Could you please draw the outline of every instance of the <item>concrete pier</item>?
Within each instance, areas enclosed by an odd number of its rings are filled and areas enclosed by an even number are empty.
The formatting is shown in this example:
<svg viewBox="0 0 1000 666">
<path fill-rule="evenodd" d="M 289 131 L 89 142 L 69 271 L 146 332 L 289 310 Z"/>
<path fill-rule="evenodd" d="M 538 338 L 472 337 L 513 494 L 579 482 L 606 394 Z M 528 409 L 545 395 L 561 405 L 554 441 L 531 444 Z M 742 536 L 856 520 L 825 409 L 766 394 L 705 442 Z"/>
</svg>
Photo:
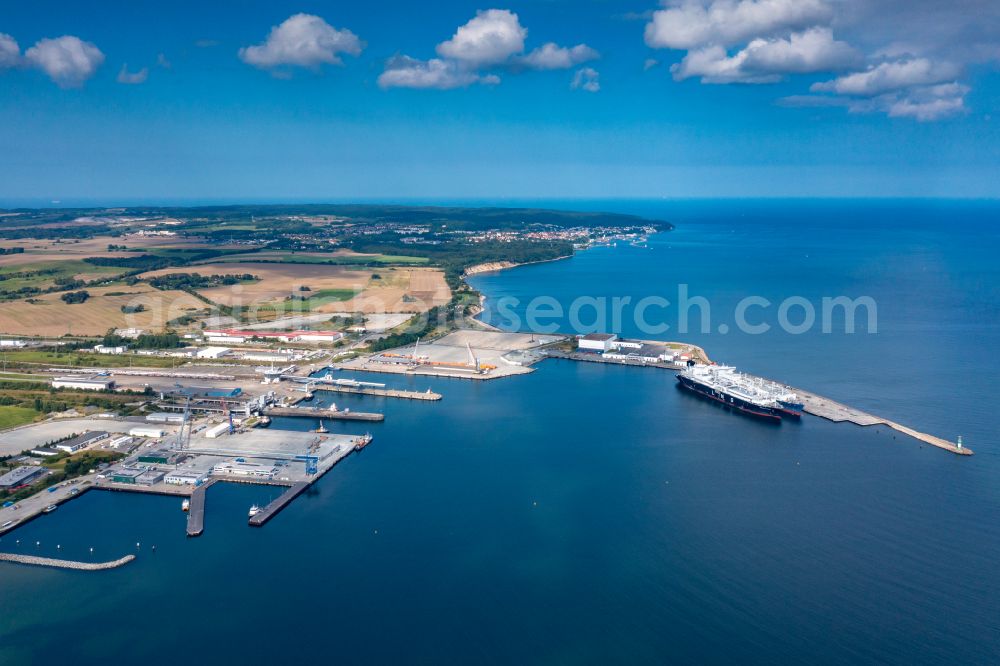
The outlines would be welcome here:
<svg viewBox="0 0 1000 666">
<path fill-rule="evenodd" d="M 192 537 L 200 536 L 204 530 L 204 520 L 207 489 L 215 482 L 215 479 L 211 479 L 195 489 L 190 496 L 190 502 L 187 520 L 187 536 Z"/>
<path fill-rule="evenodd" d="M 380 413 L 371 413 L 337 410 L 293 407 L 272 407 L 265 410 L 266 415 L 272 417 L 276 416 L 308 418 L 330 420 L 346 420 L 376 422 L 384 420 L 384 415 Z"/>
<path fill-rule="evenodd" d="M 282 510 L 311 485 L 310 481 L 301 481 L 294 484 L 277 498 L 271 502 L 258 513 L 254 516 L 249 518 L 249 526 L 260 527 Z"/>
<path fill-rule="evenodd" d="M 5 561 L 24 564 L 54 568 L 88 571 L 106 570 L 121 567 L 135 559 L 135 555 L 129 554 L 117 560 L 98 563 L 90 563 L 41 557 L 8 553 L 0 553 L 0 561 Z"/>
<path fill-rule="evenodd" d="M 334 385 L 313 386 L 312 391 L 322 391 L 373 396 L 430 401 L 440 401 L 443 395 L 428 391 L 424 392 L 403 390 L 340 386 Z"/>
<path fill-rule="evenodd" d="M 802 400 L 806 412 L 834 422 L 849 422 L 861 426 L 884 425 L 923 442 L 958 455 L 973 455 L 973 451 L 969 449 L 930 434 L 924 433 L 884 418 L 879 417 L 810 392 L 795 388 L 793 390 Z"/>
</svg>

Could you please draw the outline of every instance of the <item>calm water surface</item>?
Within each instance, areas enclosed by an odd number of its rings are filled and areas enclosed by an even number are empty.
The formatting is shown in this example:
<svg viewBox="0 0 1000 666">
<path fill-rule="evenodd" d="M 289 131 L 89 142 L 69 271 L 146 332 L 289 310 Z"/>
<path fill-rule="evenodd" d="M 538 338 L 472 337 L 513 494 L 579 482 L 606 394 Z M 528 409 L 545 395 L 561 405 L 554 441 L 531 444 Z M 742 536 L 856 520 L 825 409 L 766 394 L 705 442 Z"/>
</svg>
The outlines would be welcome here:
<svg viewBox="0 0 1000 666">
<path fill-rule="evenodd" d="M 0 540 L 1 550 L 70 557 L 109 559 L 140 549 L 136 563 L 99 575 L 8 566 L 1 568 L 0 664 L 177 662 L 178 658 L 204 662 L 481 663 L 773 663 L 779 660 L 821 663 L 996 663 L 1000 658 L 1000 450 L 991 398 L 1000 369 L 997 208 L 979 204 L 781 202 L 720 204 L 624 202 L 597 206 L 669 219 L 678 230 L 652 238 L 648 248 L 597 248 L 564 262 L 527 267 L 475 280 L 490 297 L 547 295 L 567 303 L 577 296 L 669 295 L 679 281 L 710 300 L 720 322 L 743 295 L 760 294 L 776 302 L 791 295 L 871 295 L 879 304 L 878 335 L 691 334 L 713 357 L 811 388 L 944 436 L 961 433 L 978 455 L 966 460 L 880 431 L 808 419 L 775 427 L 729 414 L 677 390 L 671 373 L 547 360 L 533 375 L 494 382 L 389 377 L 389 384 L 443 392 L 440 404 L 338 396 L 337 404 L 387 413 L 371 447 L 349 458 L 262 530 L 246 527 L 246 508 L 271 498 L 267 488 L 219 485 L 210 489 L 205 536 L 188 541 L 178 500 L 93 491 Z M 274 428 L 305 429 L 313 424 L 276 418 Z"/>
</svg>

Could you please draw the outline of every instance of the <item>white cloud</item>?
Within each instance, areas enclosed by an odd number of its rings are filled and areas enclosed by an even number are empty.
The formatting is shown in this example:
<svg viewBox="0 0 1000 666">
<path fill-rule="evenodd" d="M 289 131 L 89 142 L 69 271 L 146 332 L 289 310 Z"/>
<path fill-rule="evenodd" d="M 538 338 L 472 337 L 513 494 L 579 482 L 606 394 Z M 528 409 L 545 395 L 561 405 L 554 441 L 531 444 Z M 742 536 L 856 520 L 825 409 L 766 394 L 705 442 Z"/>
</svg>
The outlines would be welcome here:
<svg viewBox="0 0 1000 666">
<path fill-rule="evenodd" d="M 728 46 L 744 42 L 757 37 L 765 37 L 828 23 L 832 17 L 832 9 L 822 0 L 713 0 L 706 2 L 699 0 L 681 0 L 653 13 L 652 19 L 645 27 L 645 42 L 651 47 L 689 50 L 714 45 Z"/>
<path fill-rule="evenodd" d="M 643 66 L 643 70 L 647 71 L 658 66 L 660 63 L 658 59 L 652 58 L 647 58 L 644 62 Z"/>
<path fill-rule="evenodd" d="M 920 121 L 932 121 L 964 113 L 968 110 L 965 105 L 965 96 L 970 90 L 968 86 L 956 83 L 952 83 L 911 90 L 908 95 L 890 102 L 887 111 L 888 115 L 892 117 L 910 117 Z"/>
<path fill-rule="evenodd" d="M 116 78 L 117 82 L 122 84 L 135 85 L 144 83 L 148 77 L 148 68 L 144 67 L 138 71 L 133 73 L 128 71 L 127 64 L 123 64 Z"/>
<path fill-rule="evenodd" d="M 42 39 L 25 52 L 25 61 L 32 66 L 40 69 L 62 88 L 70 88 L 79 87 L 96 72 L 97 68 L 104 62 L 105 56 L 93 43 L 85 42 L 74 36 L 64 36 L 54 39 Z"/>
<path fill-rule="evenodd" d="M 416 60 L 407 56 L 398 56 L 387 61 L 384 72 L 378 77 L 378 85 L 384 89 L 400 87 L 405 88 L 432 89 L 444 90 L 465 87 L 477 83 L 492 85 L 500 82 L 499 76 L 491 75 L 483 76 L 458 65 L 453 62 L 436 58 L 425 61 Z"/>
<path fill-rule="evenodd" d="M 442 57 L 465 63 L 473 67 L 496 65 L 504 62 L 514 55 L 524 51 L 524 40 L 528 31 L 519 24 L 518 16 L 509 10 L 491 9 L 478 11 L 475 17 L 459 28 L 452 38 L 437 45 L 436 52 Z"/>
<path fill-rule="evenodd" d="M 317 68 L 324 64 L 343 64 L 339 54 L 359 55 L 364 47 L 361 41 L 351 30 L 334 28 L 318 16 L 301 13 L 293 15 L 277 26 L 273 26 L 267 38 L 263 43 L 239 49 L 239 57 L 246 63 L 262 69 L 271 69 L 289 66 Z"/>
<path fill-rule="evenodd" d="M 12 36 L 0 32 L 0 69 L 16 67 L 21 61 L 19 44 Z"/>
<path fill-rule="evenodd" d="M 600 88 L 599 75 L 598 71 L 590 67 L 585 67 L 576 71 L 571 84 L 571 89 L 579 89 L 593 93 L 599 92 Z"/>
<path fill-rule="evenodd" d="M 680 63 L 670 66 L 674 79 L 678 81 L 693 77 L 700 77 L 703 83 L 772 83 L 780 80 L 780 76 L 773 74 L 755 74 L 742 69 L 748 56 L 745 50 L 730 57 L 722 46 L 712 46 L 701 49 L 689 51 Z"/>
<path fill-rule="evenodd" d="M 815 83 L 810 88 L 815 92 L 833 92 L 844 95 L 861 96 L 874 96 L 915 86 L 935 84 L 953 80 L 960 74 L 960 68 L 951 63 L 937 63 L 925 58 L 912 58 L 904 60 L 880 63 L 864 71 L 852 73 L 830 81 Z"/>
<path fill-rule="evenodd" d="M 517 58 L 516 62 L 532 69 L 546 70 L 559 69 L 567 69 L 582 63 L 599 58 L 599 54 L 596 50 L 585 44 L 581 44 L 571 47 L 562 47 L 552 42 L 549 42 L 525 55 Z"/>
<path fill-rule="evenodd" d="M 416 88 L 449 89 L 468 86 L 475 83 L 495 84 L 500 82 L 499 76 L 487 72 L 502 68 L 512 73 L 528 70 L 568 69 L 599 57 L 598 51 L 585 44 L 565 48 L 551 41 L 525 54 L 525 40 L 528 30 L 520 24 L 517 14 L 505 9 L 478 10 L 477 15 L 458 28 L 451 38 L 437 45 L 436 50 L 439 57 L 424 61 L 403 55 L 388 60 L 378 82 L 381 88 L 405 87 Z"/>
<path fill-rule="evenodd" d="M 165 69 L 169 69 L 173 66 L 164 53 L 159 53 L 157 57 L 157 66 Z"/>
<path fill-rule="evenodd" d="M 712 46 L 689 52 L 680 63 L 670 68 L 677 81 L 698 75 L 704 83 L 771 83 L 779 80 L 786 74 L 842 70 L 862 62 L 861 54 L 845 42 L 834 40 L 830 29 L 818 27 L 783 38 L 755 39 L 731 57 L 722 46 Z"/>
<path fill-rule="evenodd" d="M 778 73 L 807 73 L 840 70 L 861 64 L 862 58 L 861 53 L 845 42 L 834 39 L 830 28 L 816 27 L 800 33 L 794 33 L 787 38 L 765 39 L 756 39 L 747 46 L 747 68 L 757 71 L 766 71 Z"/>
</svg>

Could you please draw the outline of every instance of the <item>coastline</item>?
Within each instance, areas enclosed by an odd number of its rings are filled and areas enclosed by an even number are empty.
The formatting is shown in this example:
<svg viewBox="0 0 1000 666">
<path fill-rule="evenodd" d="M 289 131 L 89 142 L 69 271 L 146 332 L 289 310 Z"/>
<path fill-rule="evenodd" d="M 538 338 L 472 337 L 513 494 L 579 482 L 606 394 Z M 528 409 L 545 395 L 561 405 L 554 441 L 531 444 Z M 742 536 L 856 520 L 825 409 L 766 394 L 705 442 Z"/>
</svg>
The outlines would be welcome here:
<svg viewBox="0 0 1000 666">
<path fill-rule="evenodd" d="M 507 261 L 493 262 L 487 262 L 470 266 L 463 271 L 462 278 L 464 280 L 468 277 L 472 277 L 476 275 L 499 272 L 505 270 L 518 267 L 559 261 L 572 258 L 575 253 L 552 258 L 520 263 Z"/>
</svg>

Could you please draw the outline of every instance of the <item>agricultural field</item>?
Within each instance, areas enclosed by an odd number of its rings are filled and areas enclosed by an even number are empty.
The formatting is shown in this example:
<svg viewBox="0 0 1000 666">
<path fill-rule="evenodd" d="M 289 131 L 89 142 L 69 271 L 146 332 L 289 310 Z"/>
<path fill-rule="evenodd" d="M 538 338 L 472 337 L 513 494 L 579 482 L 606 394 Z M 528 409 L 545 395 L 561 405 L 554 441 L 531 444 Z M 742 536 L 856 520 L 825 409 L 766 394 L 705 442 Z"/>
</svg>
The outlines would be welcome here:
<svg viewBox="0 0 1000 666">
<path fill-rule="evenodd" d="M 28 300 L 0 302 L 0 334 L 57 337 L 67 334 L 80 335 L 102 335 L 110 328 L 136 327 L 154 331 L 162 330 L 170 320 L 204 310 L 206 304 L 190 294 L 180 291 L 159 291 L 142 283 L 130 287 L 118 286 L 87 288 L 90 297 L 83 303 L 65 304 L 58 293 L 40 295 Z M 122 307 L 142 305 L 144 311 L 127 314 L 122 311 Z"/>
<path fill-rule="evenodd" d="M 356 265 L 362 266 L 375 265 L 426 265 L 430 260 L 426 257 L 418 257 L 401 255 L 356 253 L 346 250 L 337 250 L 329 253 L 316 252 L 267 251 L 247 254 L 235 254 L 221 259 L 213 259 L 212 263 L 233 261 L 238 262 L 242 261 L 275 262 L 309 264 Z"/>
<path fill-rule="evenodd" d="M 218 304 L 248 308 L 266 320 L 270 315 L 300 312 L 356 312 L 369 313 L 392 312 L 422 312 L 434 306 L 447 303 L 451 295 L 441 271 L 428 268 L 387 267 L 376 270 L 315 264 L 241 263 L 217 262 L 188 267 L 164 269 L 143 274 L 143 278 L 182 272 L 196 272 L 204 276 L 248 273 L 260 277 L 259 281 L 197 290 L 199 294 Z"/>
<path fill-rule="evenodd" d="M 31 408 L 18 406 L 0 406 L 0 430 L 18 426 L 33 422 L 37 418 L 41 416 L 38 412 Z"/>
<path fill-rule="evenodd" d="M 76 352 L 43 351 L 39 350 L 20 350 L 5 353 L 8 365 L 28 364 L 41 366 L 86 367 L 152 367 L 156 368 L 173 367 L 178 363 L 178 359 L 154 356 L 138 356 L 130 354 L 116 355 Z"/>
</svg>

